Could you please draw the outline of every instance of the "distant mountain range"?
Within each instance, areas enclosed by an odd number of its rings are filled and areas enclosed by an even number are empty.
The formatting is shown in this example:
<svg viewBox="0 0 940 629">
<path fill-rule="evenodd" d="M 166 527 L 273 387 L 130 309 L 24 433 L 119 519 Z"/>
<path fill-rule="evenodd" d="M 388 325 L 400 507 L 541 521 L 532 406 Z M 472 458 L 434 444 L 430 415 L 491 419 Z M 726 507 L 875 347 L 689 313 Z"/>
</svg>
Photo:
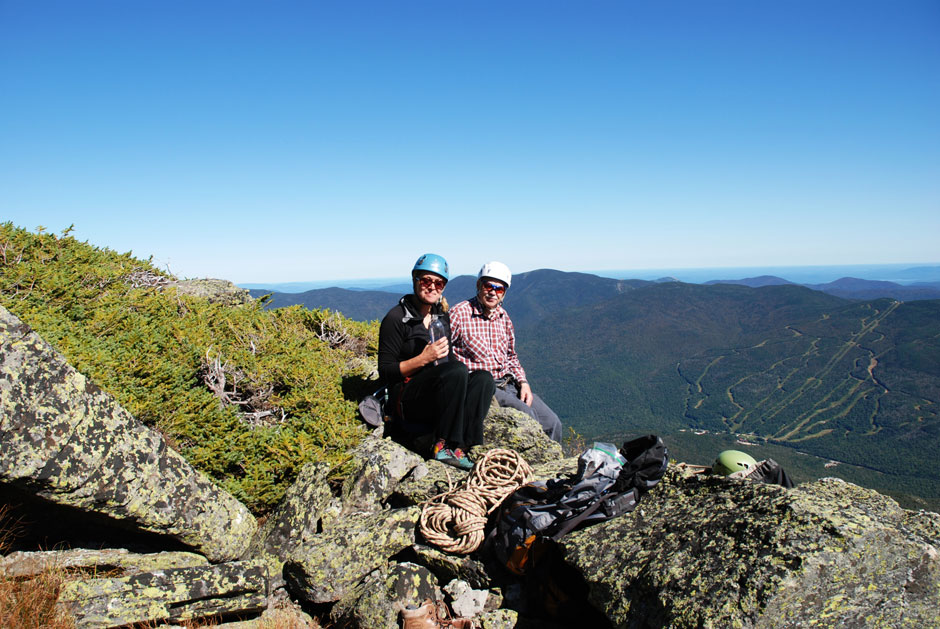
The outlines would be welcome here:
<svg viewBox="0 0 940 629">
<path fill-rule="evenodd" d="M 820 284 L 802 284 L 808 288 L 848 299 L 867 300 L 885 297 L 905 301 L 932 299 L 940 299 L 940 282 L 921 282 L 903 285 L 893 282 L 845 277 L 831 282 Z M 765 286 L 793 284 L 787 280 L 774 276 L 761 276 L 736 280 L 712 280 L 705 284 L 737 284 L 755 288 Z"/>
<path fill-rule="evenodd" d="M 680 281 L 688 283 L 705 283 L 726 278 L 742 277 L 775 276 L 797 284 L 806 285 L 823 284 L 841 277 L 851 277 L 882 281 L 888 281 L 906 285 L 914 283 L 940 283 L 940 265 L 927 265 L 877 264 L 857 265 L 804 266 L 786 267 L 690 268 L 630 270 L 583 271 L 587 273 L 605 278 L 656 281 Z M 238 283 L 244 289 L 259 289 L 269 292 L 298 293 L 316 289 L 336 287 L 354 290 L 366 290 L 398 293 L 410 290 L 410 283 L 405 275 L 397 278 L 377 278 L 295 282 Z"/>
<path fill-rule="evenodd" d="M 650 284 L 676 282 L 676 278 L 664 277 L 653 281 L 641 280 L 618 280 L 586 273 L 566 272 L 548 269 L 542 269 L 515 275 L 505 303 L 517 325 L 527 323 L 557 309 L 590 304 L 610 296 Z M 407 285 L 389 286 L 398 290 L 372 290 L 346 289 L 337 287 L 314 289 L 299 293 L 282 292 L 261 288 L 248 289 L 253 297 L 270 294 L 270 307 L 276 308 L 299 304 L 309 308 L 327 308 L 341 312 L 352 319 L 366 321 L 382 318 L 404 293 L 410 290 Z M 825 284 L 803 285 L 808 288 L 847 299 L 868 300 L 885 297 L 905 301 L 940 299 L 940 282 L 928 282 L 905 285 L 890 282 L 845 277 Z M 468 298 L 475 293 L 475 277 L 467 275 L 452 278 L 445 290 L 445 297 L 453 304 Z M 775 276 L 759 276 L 734 280 L 711 280 L 705 285 L 736 284 L 753 288 L 782 285 L 796 285 L 783 278 Z"/>
<path fill-rule="evenodd" d="M 514 275 L 511 289 L 507 295 L 504 306 L 511 312 L 515 325 L 523 325 L 554 311 L 576 305 L 589 304 L 650 283 L 642 280 L 618 280 L 582 273 L 571 273 L 545 269 Z M 271 294 L 270 307 L 283 307 L 299 304 L 309 308 L 326 308 L 339 311 L 352 319 L 364 321 L 380 319 L 396 304 L 404 292 L 365 291 L 336 288 L 325 288 L 299 293 L 281 293 L 258 289 L 249 289 L 253 297 Z M 476 278 L 468 275 L 454 277 L 446 286 L 444 295 L 452 305 L 475 295 Z"/>
<path fill-rule="evenodd" d="M 334 288 L 315 289 L 300 293 L 281 293 L 258 289 L 248 289 L 251 296 L 257 298 L 266 295 L 271 295 L 268 307 L 277 308 L 300 305 L 309 309 L 324 308 L 341 312 L 349 318 L 360 321 L 368 321 L 382 317 L 396 302 L 401 295 L 394 293 L 364 290 L 360 291 L 333 287 Z"/>
</svg>

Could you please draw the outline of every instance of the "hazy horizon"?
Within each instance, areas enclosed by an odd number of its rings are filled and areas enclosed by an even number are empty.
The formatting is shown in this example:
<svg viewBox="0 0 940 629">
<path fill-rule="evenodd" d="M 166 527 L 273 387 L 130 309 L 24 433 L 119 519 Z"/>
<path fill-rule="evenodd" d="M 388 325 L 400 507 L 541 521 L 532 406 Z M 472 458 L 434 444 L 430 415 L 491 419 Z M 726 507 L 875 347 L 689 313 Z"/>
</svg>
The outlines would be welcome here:
<svg viewBox="0 0 940 629">
<path fill-rule="evenodd" d="M 702 283 L 714 280 L 737 280 L 765 275 L 773 275 L 799 284 L 818 284 L 830 282 L 845 277 L 909 284 L 919 281 L 940 281 L 940 263 L 895 263 L 891 264 L 820 265 L 781 266 L 777 267 L 732 267 L 602 270 L 598 271 L 569 271 L 563 268 L 553 270 L 584 273 L 615 279 L 657 280 L 666 277 L 673 277 L 687 283 Z M 382 287 L 407 285 L 409 281 L 407 274 L 396 277 L 383 277 L 303 281 L 235 282 L 238 286 L 255 289 L 277 288 L 277 292 L 300 292 L 320 288 L 337 288 L 377 290 Z M 928 280 L 897 277 L 892 277 L 892 272 L 905 271 L 911 269 L 929 270 Z M 527 273 L 536 269 L 513 274 Z"/>
</svg>

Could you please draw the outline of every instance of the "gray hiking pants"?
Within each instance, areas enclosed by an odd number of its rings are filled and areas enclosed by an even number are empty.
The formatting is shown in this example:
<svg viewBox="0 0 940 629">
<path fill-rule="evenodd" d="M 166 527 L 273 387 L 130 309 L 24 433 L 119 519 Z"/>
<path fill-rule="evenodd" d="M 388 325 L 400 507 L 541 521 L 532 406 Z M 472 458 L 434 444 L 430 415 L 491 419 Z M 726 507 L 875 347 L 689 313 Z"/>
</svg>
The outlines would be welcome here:
<svg viewBox="0 0 940 629">
<path fill-rule="evenodd" d="M 526 405 L 519 397 L 518 389 L 514 382 L 510 381 L 503 384 L 497 383 L 495 394 L 497 401 L 501 407 L 510 407 L 522 411 L 537 421 L 549 437 L 557 442 L 561 442 L 562 432 L 562 423 L 558 417 L 544 402 L 540 397 L 533 393 L 533 400 L 531 406 Z"/>
</svg>

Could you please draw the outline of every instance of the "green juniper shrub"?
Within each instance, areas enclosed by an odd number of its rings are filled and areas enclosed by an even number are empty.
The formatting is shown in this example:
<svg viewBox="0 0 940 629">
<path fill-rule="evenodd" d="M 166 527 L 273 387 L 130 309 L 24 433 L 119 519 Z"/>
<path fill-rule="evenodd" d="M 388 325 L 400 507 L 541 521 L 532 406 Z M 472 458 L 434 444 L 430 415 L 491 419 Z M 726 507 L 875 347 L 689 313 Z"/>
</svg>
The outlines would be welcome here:
<svg viewBox="0 0 940 629">
<path fill-rule="evenodd" d="M 363 436 L 354 401 L 343 398 L 342 379 L 357 369 L 354 357 L 376 352 L 377 324 L 349 321 L 337 313 L 295 307 L 266 311 L 259 300 L 232 307 L 177 293 L 173 278 L 146 261 L 80 242 L 69 236 L 70 228 L 59 235 L 32 232 L 0 223 L 0 303 L 26 323 L 63 354 L 73 366 L 111 394 L 138 419 L 157 430 L 194 465 L 261 515 L 276 505 L 305 462 L 322 459 L 341 466 L 348 456 L 347 450 Z"/>
</svg>

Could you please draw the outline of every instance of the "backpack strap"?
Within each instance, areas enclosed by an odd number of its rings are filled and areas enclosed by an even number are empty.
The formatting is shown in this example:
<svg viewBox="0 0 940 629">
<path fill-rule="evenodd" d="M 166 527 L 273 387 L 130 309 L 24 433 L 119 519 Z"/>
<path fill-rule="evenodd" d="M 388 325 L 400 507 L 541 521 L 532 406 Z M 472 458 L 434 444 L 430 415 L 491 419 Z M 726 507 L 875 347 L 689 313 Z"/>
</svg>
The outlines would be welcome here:
<svg viewBox="0 0 940 629">
<path fill-rule="evenodd" d="M 565 522 L 558 531 L 551 535 L 550 539 L 556 542 L 587 520 L 599 509 L 606 506 L 605 513 L 607 518 L 616 516 L 634 509 L 639 499 L 638 489 L 634 488 L 622 493 L 605 495 L 596 500 L 578 515 Z"/>
</svg>

